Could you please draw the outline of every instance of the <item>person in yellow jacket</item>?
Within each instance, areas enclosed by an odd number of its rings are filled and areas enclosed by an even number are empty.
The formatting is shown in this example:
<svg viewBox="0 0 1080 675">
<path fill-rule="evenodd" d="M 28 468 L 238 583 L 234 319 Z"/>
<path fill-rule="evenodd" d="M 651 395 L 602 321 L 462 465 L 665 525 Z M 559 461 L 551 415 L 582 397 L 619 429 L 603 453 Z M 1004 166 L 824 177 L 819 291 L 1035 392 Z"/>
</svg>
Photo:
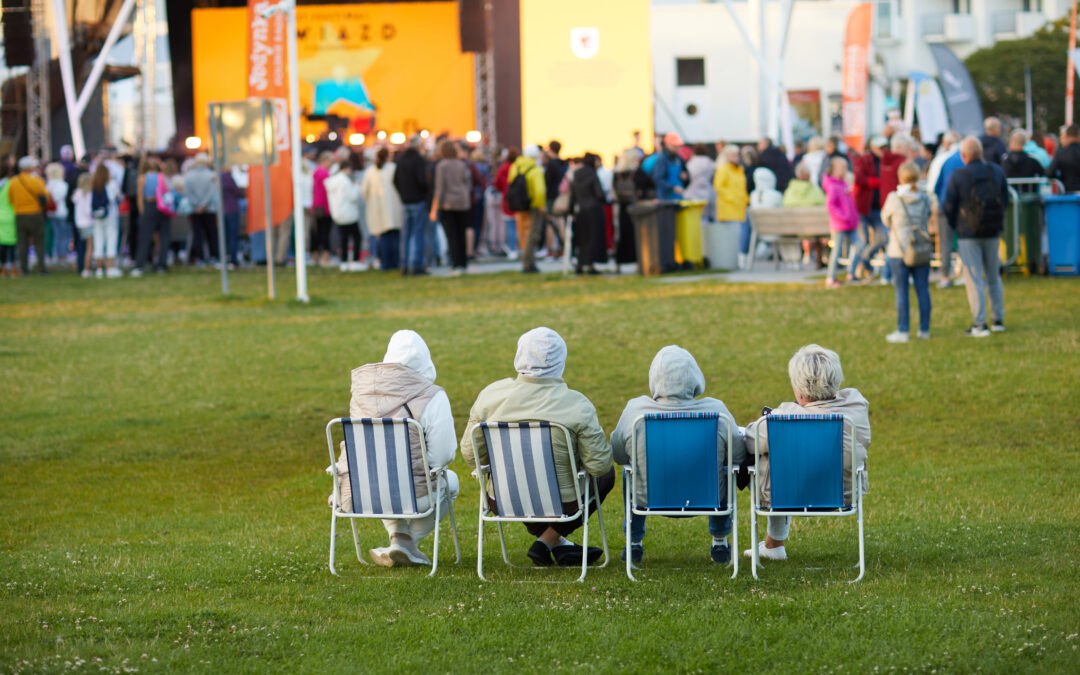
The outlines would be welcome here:
<svg viewBox="0 0 1080 675">
<path fill-rule="evenodd" d="M 725 147 L 715 172 L 713 180 L 713 184 L 717 194 L 716 201 L 716 220 L 720 222 L 731 222 L 741 224 L 746 218 L 746 211 L 749 200 L 744 169 L 741 165 L 738 147 L 732 144 Z"/>
<path fill-rule="evenodd" d="M 529 145 L 524 148 L 522 155 L 515 160 L 508 174 L 508 185 L 512 185 L 517 175 L 523 175 L 527 181 L 531 210 L 515 212 L 516 228 L 524 273 L 534 273 L 539 271 L 535 263 L 535 253 L 537 242 L 544 232 L 543 221 L 546 216 L 546 187 L 544 173 L 537 161 L 540 155 L 540 148 L 535 145 Z"/>
<path fill-rule="evenodd" d="M 22 274 L 27 274 L 29 270 L 29 247 L 32 240 L 36 250 L 38 271 L 42 274 L 46 273 L 45 264 L 45 205 L 48 199 L 48 193 L 44 182 L 35 172 L 39 165 L 38 159 L 31 156 L 25 156 L 18 161 L 19 172 L 11 178 L 8 192 L 11 205 L 14 211 L 18 243 L 19 268 Z"/>
</svg>

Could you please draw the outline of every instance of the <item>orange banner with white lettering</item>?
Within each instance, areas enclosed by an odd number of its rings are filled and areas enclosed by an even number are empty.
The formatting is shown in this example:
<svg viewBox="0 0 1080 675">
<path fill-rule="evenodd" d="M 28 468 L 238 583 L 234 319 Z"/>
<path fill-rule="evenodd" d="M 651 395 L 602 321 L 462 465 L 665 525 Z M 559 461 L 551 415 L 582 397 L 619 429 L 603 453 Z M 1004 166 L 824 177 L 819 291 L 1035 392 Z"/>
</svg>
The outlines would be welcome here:
<svg viewBox="0 0 1080 675">
<path fill-rule="evenodd" d="M 843 135 L 845 144 L 854 151 L 862 152 L 867 135 L 868 109 L 867 103 L 868 95 L 870 46 L 872 33 L 873 3 L 861 3 L 854 8 L 847 19 L 842 67 L 842 109 Z"/>
<path fill-rule="evenodd" d="M 248 0 L 248 46 L 247 97 L 275 99 L 275 143 L 277 150 L 277 163 L 270 167 L 272 222 L 277 226 L 292 214 L 291 160 L 287 102 L 288 93 L 286 37 L 287 19 L 284 13 L 278 13 L 266 19 L 260 13 L 274 3 L 268 0 Z M 251 166 L 249 170 L 248 203 L 248 232 L 263 231 L 266 226 L 264 179 L 262 166 Z"/>
</svg>

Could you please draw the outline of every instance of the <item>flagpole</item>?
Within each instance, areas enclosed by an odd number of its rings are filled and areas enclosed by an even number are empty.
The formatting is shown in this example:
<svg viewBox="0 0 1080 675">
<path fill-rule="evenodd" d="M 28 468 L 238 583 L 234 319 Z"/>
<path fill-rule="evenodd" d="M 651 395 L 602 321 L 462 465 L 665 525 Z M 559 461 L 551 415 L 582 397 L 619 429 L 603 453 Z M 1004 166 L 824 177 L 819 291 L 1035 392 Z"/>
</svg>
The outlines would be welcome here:
<svg viewBox="0 0 1080 675">
<path fill-rule="evenodd" d="M 1067 67 L 1066 95 L 1065 108 L 1065 124 L 1070 126 L 1073 122 L 1074 76 L 1074 65 L 1072 53 L 1076 46 L 1077 7 L 1077 3 L 1073 2 L 1071 7 L 1068 48 L 1069 52 Z"/>
</svg>

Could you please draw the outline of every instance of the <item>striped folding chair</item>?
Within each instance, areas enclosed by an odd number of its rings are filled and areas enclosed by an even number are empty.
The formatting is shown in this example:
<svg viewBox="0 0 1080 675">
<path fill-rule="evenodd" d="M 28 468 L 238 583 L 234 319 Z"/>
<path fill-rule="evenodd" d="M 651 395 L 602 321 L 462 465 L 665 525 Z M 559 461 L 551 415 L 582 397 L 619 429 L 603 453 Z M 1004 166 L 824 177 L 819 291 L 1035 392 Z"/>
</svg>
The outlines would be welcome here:
<svg viewBox="0 0 1080 675">
<path fill-rule="evenodd" d="M 766 417 L 769 461 L 770 507 L 762 507 L 760 501 L 761 488 L 756 469 L 759 465 L 761 442 L 759 425 L 755 441 L 755 468 L 751 468 L 751 515 L 752 571 L 755 579 L 759 568 L 757 520 L 761 516 L 828 517 L 856 516 L 858 525 L 859 575 L 852 583 L 862 580 L 865 570 L 861 478 L 866 466 L 855 466 L 854 424 L 840 414 L 808 415 L 772 415 Z M 852 504 L 845 504 L 843 455 L 845 436 L 849 441 L 851 464 Z"/>
<path fill-rule="evenodd" d="M 477 573 L 486 582 L 483 570 L 483 529 L 485 522 L 496 522 L 504 563 L 513 567 L 508 555 L 503 530 L 504 522 L 540 522 L 553 523 L 571 521 L 583 514 L 583 548 L 588 551 L 589 529 L 586 505 L 595 498 L 597 517 L 601 532 L 604 556 L 601 567 L 608 565 L 609 555 L 599 499 L 596 478 L 577 468 L 570 432 L 556 422 L 482 422 L 473 431 L 474 448 L 480 442 L 487 448 L 489 464 L 480 466 L 474 473 L 480 482 Z M 575 487 L 576 512 L 569 514 L 564 512 L 556 474 L 552 444 L 552 429 L 557 429 L 566 438 L 572 473 L 577 476 Z M 584 581 L 588 566 L 588 553 L 583 556 L 579 582 Z M 489 479 L 496 506 L 493 511 L 487 500 Z"/>
<path fill-rule="evenodd" d="M 333 499 L 329 567 L 336 576 L 335 557 L 336 523 L 338 518 L 349 518 L 358 561 L 367 564 L 362 555 L 355 523 L 357 519 L 400 519 L 409 520 L 425 518 L 433 514 L 436 520 L 431 576 L 438 568 L 439 534 L 441 527 L 441 504 L 446 484 L 446 468 L 432 470 L 428 467 L 422 425 L 412 418 L 335 418 L 326 425 L 326 432 L 330 455 L 334 490 Z M 430 505 L 423 511 L 418 510 L 414 487 L 411 455 L 410 426 L 418 432 Z M 351 513 L 344 510 L 339 488 L 333 429 L 337 424 L 342 428 L 351 490 Z M 449 511 L 457 563 L 462 561 L 452 504 Z"/>
<path fill-rule="evenodd" d="M 631 465 L 624 468 L 624 513 L 626 573 L 631 580 L 637 581 L 632 572 L 631 553 L 630 514 L 649 516 L 732 516 L 733 579 L 738 575 L 738 541 L 736 488 L 732 458 L 732 432 L 730 420 L 723 418 L 726 440 L 726 453 L 718 442 L 721 416 L 716 412 L 682 412 L 678 413 L 649 413 L 637 418 L 633 424 Z M 640 450 L 637 446 L 640 426 L 644 426 L 644 442 L 645 468 L 638 465 Z M 646 505 L 638 504 L 635 476 L 645 485 Z"/>
</svg>

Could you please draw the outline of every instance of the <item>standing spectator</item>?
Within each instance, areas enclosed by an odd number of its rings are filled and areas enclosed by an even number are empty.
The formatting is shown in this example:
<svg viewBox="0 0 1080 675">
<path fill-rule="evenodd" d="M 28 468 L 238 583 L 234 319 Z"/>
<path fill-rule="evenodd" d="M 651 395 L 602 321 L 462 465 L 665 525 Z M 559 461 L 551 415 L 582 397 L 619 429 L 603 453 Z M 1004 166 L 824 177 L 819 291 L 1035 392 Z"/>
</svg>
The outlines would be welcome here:
<svg viewBox="0 0 1080 675">
<path fill-rule="evenodd" d="M 227 260 L 228 269 L 235 269 L 239 264 L 238 253 L 239 243 L 240 201 L 243 197 L 244 193 L 237 184 L 231 171 L 225 168 L 220 175 L 221 186 L 223 222 L 225 228 Z M 272 236 L 272 232 L 268 232 L 266 236 Z"/>
<path fill-rule="evenodd" d="M 641 195 L 636 177 L 640 172 L 640 156 L 634 148 L 628 148 L 621 153 L 615 162 L 613 182 L 613 187 L 618 208 L 618 235 L 615 255 L 617 271 L 619 264 L 635 262 L 637 260 L 636 239 L 633 222 L 628 209 Z"/>
<path fill-rule="evenodd" d="M 606 243 L 604 206 L 607 200 L 596 172 L 599 157 L 592 153 L 586 153 L 580 166 L 575 170 L 570 187 L 570 206 L 569 211 L 574 217 L 573 233 L 578 249 L 576 273 L 600 274 L 595 267 L 596 262 L 606 262 Z"/>
<path fill-rule="evenodd" d="M 928 186 L 933 184 L 933 190 L 937 198 L 940 212 L 937 220 L 938 226 L 938 254 L 940 263 L 941 279 L 938 284 L 939 288 L 948 288 L 952 286 L 953 272 L 953 260 L 952 256 L 953 242 L 956 234 L 951 221 L 943 212 L 948 182 L 955 171 L 963 167 L 964 163 L 960 153 L 960 139 L 958 135 L 950 131 L 955 140 L 948 154 L 942 162 L 935 178 L 932 182 L 928 179 Z"/>
<path fill-rule="evenodd" d="M 361 193 L 365 203 L 367 227 L 370 235 L 376 237 L 379 256 L 379 268 L 385 270 L 395 270 L 400 263 L 401 244 L 400 231 L 405 222 L 405 210 L 395 186 L 396 163 L 389 161 L 389 150 L 383 146 L 376 152 L 374 164 L 365 171 L 361 186 Z M 423 273 L 423 269 L 413 271 L 414 275 Z"/>
<path fill-rule="evenodd" d="M 7 166 L 5 162 L 0 168 L 0 277 L 18 277 L 19 272 L 15 265 L 17 237 L 16 220 L 16 215 L 10 201 L 9 193 L 11 183 Z"/>
<path fill-rule="evenodd" d="M 660 200 L 672 200 L 681 196 L 684 191 L 681 178 L 684 168 L 683 162 L 678 153 L 678 149 L 684 144 L 681 138 L 676 132 L 667 132 L 662 139 L 651 163 L 648 158 L 643 164 L 643 168 L 648 172 L 656 187 L 656 198 Z"/>
<path fill-rule="evenodd" d="M 36 252 L 38 273 L 46 274 L 45 258 L 46 254 L 45 231 L 46 227 L 45 214 L 48 201 L 48 192 L 45 184 L 36 173 L 39 163 L 36 157 L 26 156 L 18 160 L 18 173 L 10 179 L 9 199 L 15 215 L 19 264 L 20 272 L 25 275 L 29 270 L 29 247 L 32 240 Z"/>
<path fill-rule="evenodd" d="M 802 159 L 810 173 L 810 182 L 816 186 L 821 184 L 821 180 L 830 163 L 830 156 L 826 149 L 825 141 L 821 137 L 813 136 L 807 143 L 807 153 Z M 800 162 L 796 161 L 795 166 L 797 167 Z M 784 191 L 786 194 L 786 187 Z"/>
<path fill-rule="evenodd" d="M 200 153 L 184 173 L 183 178 L 184 193 L 191 210 L 190 219 L 192 230 L 191 246 L 188 257 L 189 264 L 204 260 L 203 239 L 207 245 L 210 253 L 208 262 L 218 259 L 218 244 L 215 201 L 216 197 L 215 175 L 210 166 L 209 156 L 205 153 Z"/>
<path fill-rule="evenodd" d="M 999 165 L 1007 152 L 1007 150 L 1001 138 L 1002 130 L 1002 122 L 997 118 L 992 116 L 986 118 L 984 122 L 984 133 L 978 139 L 981 143 L 983 147 L 983 155 L 985 160 Z"/>
<path fill-rule="evenodd" d="M 546 203 L 546 216 L 544 220 L 545 232 L 538 237 L 542 245 L 546 238 L 551 243 L 547 248 L 554 258 L 561 257 L 560 252 L 565 231 L 565 221 L 563 216 L 556 213 L 554 203 L 561 191 L 560 189 L 569 168 L 569 162 L 560 157 L 561 143 L 557 140 L 551 140 L 546 152 L 542 154 L 542 160 L 544 172 Z M 550 230 L 551 236 L 547 236 Z"/>
<path fill-rule="evenodd" d="M 340 163 L 338 171 L 326 181 L 329 210 L 334 223 L 339 227 L 341 252 L 341 261 L 340 268 L 341 272 L 358 271 L 362 269 L 360 260 L 363 247 L 360 225 L 360 209 L 362 197 L 362 188 L 354 181 L 351 161 L 345 160 Z M 400 236 L 396 242 L 388 232 L 386 236 L 387 259 L 380 264 L 380 269 L 397 269 L 400 251 Z M 353 254 L 350 261 L 349 250 L 350 241 L 353 247 Z"/>
<path fill-rule="evenodd" d="M 1066 192 L 1080 192 L 1080 126 L 1074 124 L 1068 126 L 1062 133 L 1062 147 L 1058 149 L 1047 171 L 1049 177 L 1061 180 L 1064 184 Z"/>
<path fill-rule="evenodd" d="M 96 277 L 118 278 L 122 276 L 121 270 L 114 264 L 118 251 L 120 230 L 118 212 L 118 205 L 122 196 L 118 185 L 113 179 L 108 167 L 104 162 L 100 162 L 92 175 L 90 190 L 90 206 L 93 225 L 93 244 L 94 258 L 97 264 Z"/>
<path fill-rule="evenodd" d="M 485 194 L 491 179 L 492 169 L 484 157 L 484 153 L 480 148 L 472 149 L 468 164 L 471 177 L 471 203 L 469 215 L 469 226 L 466 233 L 467 255 L 471 260 L 480 253 L 488 253 L 484 237 L 485 207 Z"/>
<path fill-rule="evenodd" d="M 835 288 L 841 285 L 837 279 L 837 269 L 842 248 L 847 242 L 850 259 L 848 281 L 854 280 L 862 246 L 858 232 L 859 215 L 851 194 L 847 178 L 848 174 L 846 161 L 835 157 L 830 163 L 830 168 L 824 179 L 824 188 L 826 193 L 832 239 L 832 249 L 829 256 L 826 288 Z"/>
<path fill-rule="evenodd" d="M 713 181 L 713 187 L 716 193 L 716 218 L 718 222 L 739 225 L 746 220 L 747 207 L 749 203 L 749 195 L 746 189 L 746 177 L 744 168 L 740 163 L 740 157 L 738 147 L 730 144 L 725 149 L 715 170 Z"/>
<path fill-rule="evenodd" d="M 410 138 L 407 148 L 398 156 L 393 180 L 396 190 L 403 205 L 404 223 L 404 231 L 402 235 L 401 258 L 402 274 L 426 275 L 425 264 L 425 251 L 426 203 L 430 193 L 426 162 L 419 151 L 422 141 L 420 136 L 416 135 Z"/>
<path fill-rule="evenodd" d="M 830 136 L 825 142 L 825 150 L 829 158 L 840 157 L 846 160 L 851 170 L 851 160 L 841 149 L 841 139 L 835 136 Z"/>
<path fill-rule="evenodd" d="M 523 273 L 535 273 L 540 272 L 535 263 L 535 250 L 538 242 L 544 231 L 542 223 L 546 215 L 546 186 L 543 174 L 537 164 L 541 149 L 535 145 L 526 145 L 522 155 L 516 158 L 508 174 L 508 187 L 504 200 L 511 195 L 515 179 L 520 175 L 527 187 L 530 209 L 525 211 L 514 211 L 518 241 L 520 249 Z"/>
<path fill-rule="evenodd" d="M 64 167 L 59 163 L 51 163 L 46 168 L 46 187 L 51 198 L 52 209 L 47 212 L 48 224 L 51 231 L 53 248 L 52 255 L 57 261 L 62 262 L 66 260 L 71 240 L 70 234 L 71 230 L 68 220 L 68 185 L 64 178 L 65 174 Z"/>
<path fill-rule="evenodd" d="M 506 149 L 501 149 L 496 156 L 496 160 L 490 168 L 489 180 L 484 195 L 485 245 L 489 254 L 495 256 L 504 256 L 508 254 L 507 243 L 507 232 L 506 219 L 503 215 L 503 205 L 502 192 L 497 185 L 498 181 L 498 175 L 505 165 L 507 175 L 510 167 L 505 163 Z M 505 174 L 503 180 L 505 184 Z"/>
<path fill-rule="evenodd" d="M 88 172 L 82 172 L 78 176 L 72 202 L 73 222 L 82 245 L 82 252 L 76 251 L 80 260 L 80 275 L 84 278 L 92 277 L 91 264 L 91 257 L 93 249 L 93 239 L 92 192 L 92 175 Z"/>
<path fill-rule="evenodd" d="M 315 224 L 315 234 L 312 240 L 311 251 L 313 264 L 318 264 L 324 267 L 329 265 L 331 229 L 333 222 L 329 212 L 329 207 L 325 181 L 330 175 L 329 169 L 333 162 L 333 153 L 325 151 L 318 156 L 318 163 L 312 174 L 312 184 L 313 190 L 312 207 Z"/>
<path fill-rule="evenodd" d="M 432 220 L 438 219 L 442 224 L 447 240 L 451 262 L 450 276 L 459 276 L 464 273 L 467 266 L 466 232 L 471 201 L 472 178 L 468 165 L 460 159 L 457 146 L 451 140 L 445 140 L 439 145 L 440 160 L 436 166 L 435 179 L 435 191 L 430 216 Z"/>
<path fill-rule="evenodd" d="M 912 279 L 919 306 L 919 321 L 918 338 L 928 339 L 930 335 L 931 301 L 929 290 L 929 261 L 922 265 L 910 266 L 905 263 L 904 256 L 905 248 L 915 230 L 923 230 L 929 240 L 930 222 L 936 218 L 936 209 L 931 195 L 917 187 L 922 173 L 913 162 L 905 162 L 900 168 L 898 173 L 900 184 L 897 190 L 888 196 L 882 210 L 882 218 L 889 232 L 889 237 L 886 252 L 887 261 L 892 270 L 892 275 L 896 294 L 897 330 L 885 337 L 889 343 L 907 343 L 910 337 L 909 300 L 909 275 Z"/>
<path fill-rule="evenodd" d="M 758 154 L 755 166 L 769 169 L 773 174 L 776 180 L 775 189 L 782 193 L 786 188 L 789 181 L 793 177 L 792 167 L 783 151 L 774 145 L 768 137 L 758 140 Z"/>
<path fill-rule="evenodd" d="M 917 155 L 917 145 L 911 137 L 902 133 L 894 133 L 889 142 L 889 149 L 882 151 L 879 167 L 879 204 L 883 204 L 889 195 L 896 190 L 899 184 L 898 173 L 900 165 Z M 872 273 L 871 261 L 878 252 L 884 252 L 888 239 L 888 231 L 880 219 L 880 210 L 875 218 L 871 218 L 866 232 L 863 238 L 866 246 L 863 256 L 868 274 Z M 891 271 L 887 263 L 882 267 L 880 276 L 882 285 L 887 284 L 891 278 Z"/>
<path fill-rule="evenodd" d="M 998 239 L 1003 227 L 1005 211 L 1009 203 L 1007 184 L 1004 174 L 998 165 L 982 161 L 982 145 L 977 138 L 970 136 L 961 141 L 960 154 L 965 166 L 950 177 L 947 189 L 944 210 L 959 238 L 959 252 L 964 271 L 967 295 L 974 322 L 965 333 L 972 337 L 987 337 L 991 331 L 1004 332 L 1004 301 L 998 250 Z M 987 290 L 990 297 L 992 324 L 989 330 L 986 321 L 986 300 Z"/>
<path fill-rule="evenodd" d="M 141 234 L 140 227 L 142 210 L 140 205 L 138 188 L 145 161 L 137 163 L 134 157 L 126 155 L 119 160 L 123 168 L 123 176 L 120 184 L 123 202 L 127 211 L 127 222 L 126 235 L 123 239 L 126 243 L 126 256 L 130 260 L 136 257 Z"/>
<path fill-rule="evenodd" d="M 515 221 L 514 212 L 510 210 L 506 197 L 506 193 L 509 186 L 509 173 L 519 154 L 519 150 L 515 147 L 510 147 L 505 150 L 503 161 L 496 172 L 492 187 L 499 197 L 500 206 L 499 210 L 501 215 L 497 218 L 502 224 L 505 234 L 504 250 L 510 260 L 516 260 L 520 254 Z"/>
<path fill-rule="evenodd" d="M 694 149 L 694 154 L 686 163 L 686 170 L 689 178 L 687 187 L 684 192 L 684 198 L 694 200 L 703 200 L 707 202 L 706 206 L 703 210 L 702 217 L 704 221 L 711 221 L 715 219 L 716 207 L 716 194 L 713 187 L 713 179 L 717 165 L 715 161 L 707 155 L 709 149 L 703 144 L 695 144 Z"/>
<path fill-rule="evenodd" d="M 140 174 L 137 181 L 136 202 L 140 216 L 138 242 L 135 260 L 135 266 L 130 275 L 137 278 L 142 276 L 149 259 L 154 237 L 158 236 L 158 268 L 164 268 L 167 263 L 167 252 L 169 244 L 169 219 L 160 209 L 157 202 L 159 192 L 164 195 L 165 188 L 160 161 L 154 157 L 146 157 L 140 165 Z"/>
<path fill-rule="evenodd" d="M 1016 130 L 1009 137 L 1009 150 L 1001 161 L 1001 166 L 1006 178 L 1041 178 L 1045 176 L 1043 166 L 1036 158 L 1025 152 L 1025 146 L 1028 142 L 1027 133 L 1022 130 Z M 1039 186 L 1035 184 L 1023 185 L 1016 185 L 1018 192 L 1038 192 Z"/>
</svg>

